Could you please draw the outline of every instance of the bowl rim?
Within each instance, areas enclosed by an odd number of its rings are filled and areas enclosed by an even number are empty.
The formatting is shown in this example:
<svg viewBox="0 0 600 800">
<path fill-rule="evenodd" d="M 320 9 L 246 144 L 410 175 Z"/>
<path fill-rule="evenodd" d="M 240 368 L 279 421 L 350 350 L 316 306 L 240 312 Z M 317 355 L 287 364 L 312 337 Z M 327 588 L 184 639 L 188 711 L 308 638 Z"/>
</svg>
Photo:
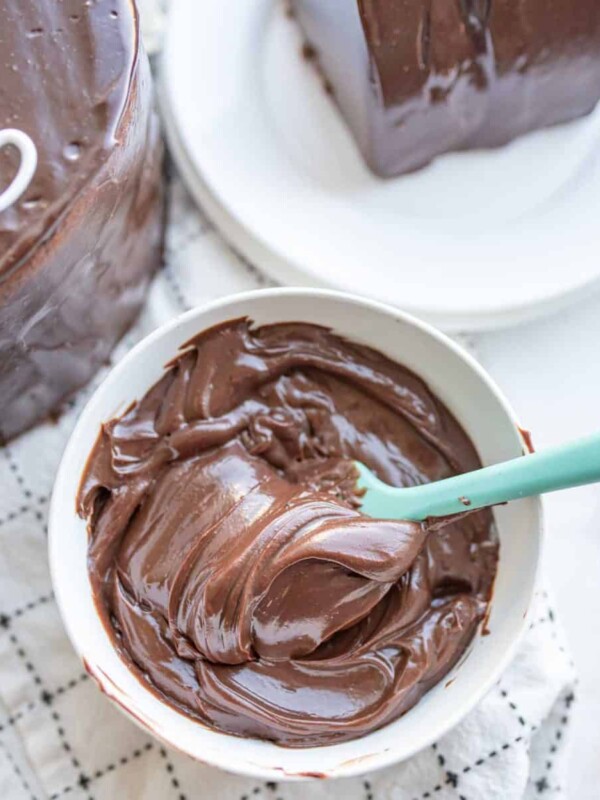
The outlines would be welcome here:
<svg viewBox="0 0 600 800">
<path fill-rule="evenodd" d="M 391 305 L 370 298 L 335 290 L 299 287 L 277 287 L 259 289 L 231 294 L 191 308 L 161 325 L 137 342 L 110 370 L 82 408 L 60 460 L 50 501 L 48 523 L 48 553 L 51 579 L 57 605 L 63 625 L 73 648 L 97 686 L 130 720 L 162 742 L 197 761 L 239 775 L 266 780 L 270 779 L 294 781 L 354 777 L 407 761 L 450 731 L 477 705 L 498 680 L 513 658 L 527 628 L 541 564 L 544 535 L 543 505 L 540 497 L 531 498 L 534 512 L 532 530 L 537 538 L 537 555 L 531 582 L 531 591 L 526 610 L 502 656 L 469 697 L 469 701 L 447 716 L 430 736 L 407 748 L 403 754 L 396 754 L 393 747 L 387 748 L 365 766 L 360 759 L 340 764 L 338 768 L 324 773 L 289 772 L 280 767 L 266 768 L 244 760 L 243 767 L 225 756 L 219 760 L 204 758 L 190 748 L 162 734 L 144 712 L 135 708 L 135 700 L 130 706 L 115 694 L 116 686 L 103 670 L 93 668 L 81 646 L 71 622 L 71 615 L 65 604 L 57 573 L 60 550 L 61 491 L 73 456 L 77 451 L 77 439 L 86 422 L 86 418 L 99 402 L 109 381 L 134 363 L 138 355 L 187 322 L 235 304 L 248 303 L 264 298 L 317 298 L 330 299 L 396 318 L 426 334 L 450 350 L 473 370 L 500 405 L 512 424 L 526 452 L 528 445 L 517 417 L 506 397 L 485 369 L 465 348 L 428 323 Z M 167 706 L 135 677 L 159 708 L 164 706 L 189 719 L 174 707 Z M 239 737 L 214 731 L 207 726 L 201 726 L 206 730 L 224 736 L 232 746 Z M 316 748 L 303 748 L 304 753 Z M 201 326 L 197 332 L 207 329 Z"/>
</svg>

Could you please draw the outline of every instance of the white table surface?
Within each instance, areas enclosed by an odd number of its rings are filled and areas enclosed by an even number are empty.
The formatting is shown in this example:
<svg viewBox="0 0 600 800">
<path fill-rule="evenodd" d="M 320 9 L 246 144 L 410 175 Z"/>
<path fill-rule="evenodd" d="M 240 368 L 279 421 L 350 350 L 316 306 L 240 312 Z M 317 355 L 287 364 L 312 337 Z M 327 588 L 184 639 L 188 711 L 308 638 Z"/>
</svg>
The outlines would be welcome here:
<svg viewBox="0 0 600 800">
<path fill-rule="evenodd" d="M 509 397 L 524 427 L 531 430 L 535 447 L 540 449 L 600 429 L 600 294 L 557 315 L 513 329 L 477 336 L 476 345 L 480 359 Z M 555 599 L 557 612 L 566 630 L 579 675 L 578 702 L 573 715 L 568 797 L 572 800 L 599 800 L 600 790 L 600 487 L 593 486 L 552 494 L 545 499 L 546 529 L 544 564 L 547 584 Z"/>
</svg>

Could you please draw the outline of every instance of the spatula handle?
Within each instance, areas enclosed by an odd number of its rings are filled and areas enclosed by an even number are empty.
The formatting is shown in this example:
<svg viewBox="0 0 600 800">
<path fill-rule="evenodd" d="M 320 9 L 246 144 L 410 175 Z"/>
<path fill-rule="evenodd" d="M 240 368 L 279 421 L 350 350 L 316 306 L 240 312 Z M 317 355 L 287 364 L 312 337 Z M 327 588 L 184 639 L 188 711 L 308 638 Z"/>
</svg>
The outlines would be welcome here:
<svg viewBox="0 0 600 800">
<path fill-rule="evenodd" d="M 379 516 L 398 518 L 399 498 L 401 493 L 402 518 L 422 520 L 428 517 L 437 517 L 498 504 L 508 501 L 600 481 L 600 432 L 580 440 L 491 466 L 469 473 L 422 486 L 400 490 L 395 490 L 390 487 L 380 495 L 378 489 L 386 485 L 378 483 L 377 498 L 373 511 Z M 364 503 L 364 513 L 371 513 Z"/>
</svg>

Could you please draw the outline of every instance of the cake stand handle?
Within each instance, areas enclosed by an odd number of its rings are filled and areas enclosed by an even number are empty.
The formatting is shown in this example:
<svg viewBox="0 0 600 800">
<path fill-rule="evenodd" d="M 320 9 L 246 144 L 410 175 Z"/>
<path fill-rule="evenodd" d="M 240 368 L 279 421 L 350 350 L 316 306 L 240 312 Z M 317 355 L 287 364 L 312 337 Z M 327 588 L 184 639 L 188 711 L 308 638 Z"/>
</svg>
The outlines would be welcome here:
<svg viewBox="0 0 600 800">
<path fill-rule="evenodd" d="M 20 160 L 18 172 L 7 188 L 0 191 L 0 213 L 6 209 L 18 200 L 28 187 L 34 175 L 37 165 L 37 149 L 31 138 L 23 131 L 16 129 L 2 129 L 0 133 L 0 149 L 11 144 L 19 150 Z"/>
</svg>

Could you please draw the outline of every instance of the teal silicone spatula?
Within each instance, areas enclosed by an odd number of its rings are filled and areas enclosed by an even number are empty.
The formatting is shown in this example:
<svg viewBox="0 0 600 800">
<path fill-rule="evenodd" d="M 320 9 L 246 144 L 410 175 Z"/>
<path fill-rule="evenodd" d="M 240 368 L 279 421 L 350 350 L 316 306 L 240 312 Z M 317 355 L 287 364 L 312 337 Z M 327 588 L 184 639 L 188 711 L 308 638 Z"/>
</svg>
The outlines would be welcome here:
<svg viewBox="0 0 600 800">
<path fill-rule="evenodd" d="M 359 473 L 358 486 L 366 490 L 360 507 L 364 514 L 377 518 L 422 521 L 430 517 L 440 517 L 503 503 L 513 500 L 600 481 L 600 433 L 569 443 L 433 483 L 407 488 L 394 488 L 381 481 L 362 463 L 355 462 Z"/>
</svg>

